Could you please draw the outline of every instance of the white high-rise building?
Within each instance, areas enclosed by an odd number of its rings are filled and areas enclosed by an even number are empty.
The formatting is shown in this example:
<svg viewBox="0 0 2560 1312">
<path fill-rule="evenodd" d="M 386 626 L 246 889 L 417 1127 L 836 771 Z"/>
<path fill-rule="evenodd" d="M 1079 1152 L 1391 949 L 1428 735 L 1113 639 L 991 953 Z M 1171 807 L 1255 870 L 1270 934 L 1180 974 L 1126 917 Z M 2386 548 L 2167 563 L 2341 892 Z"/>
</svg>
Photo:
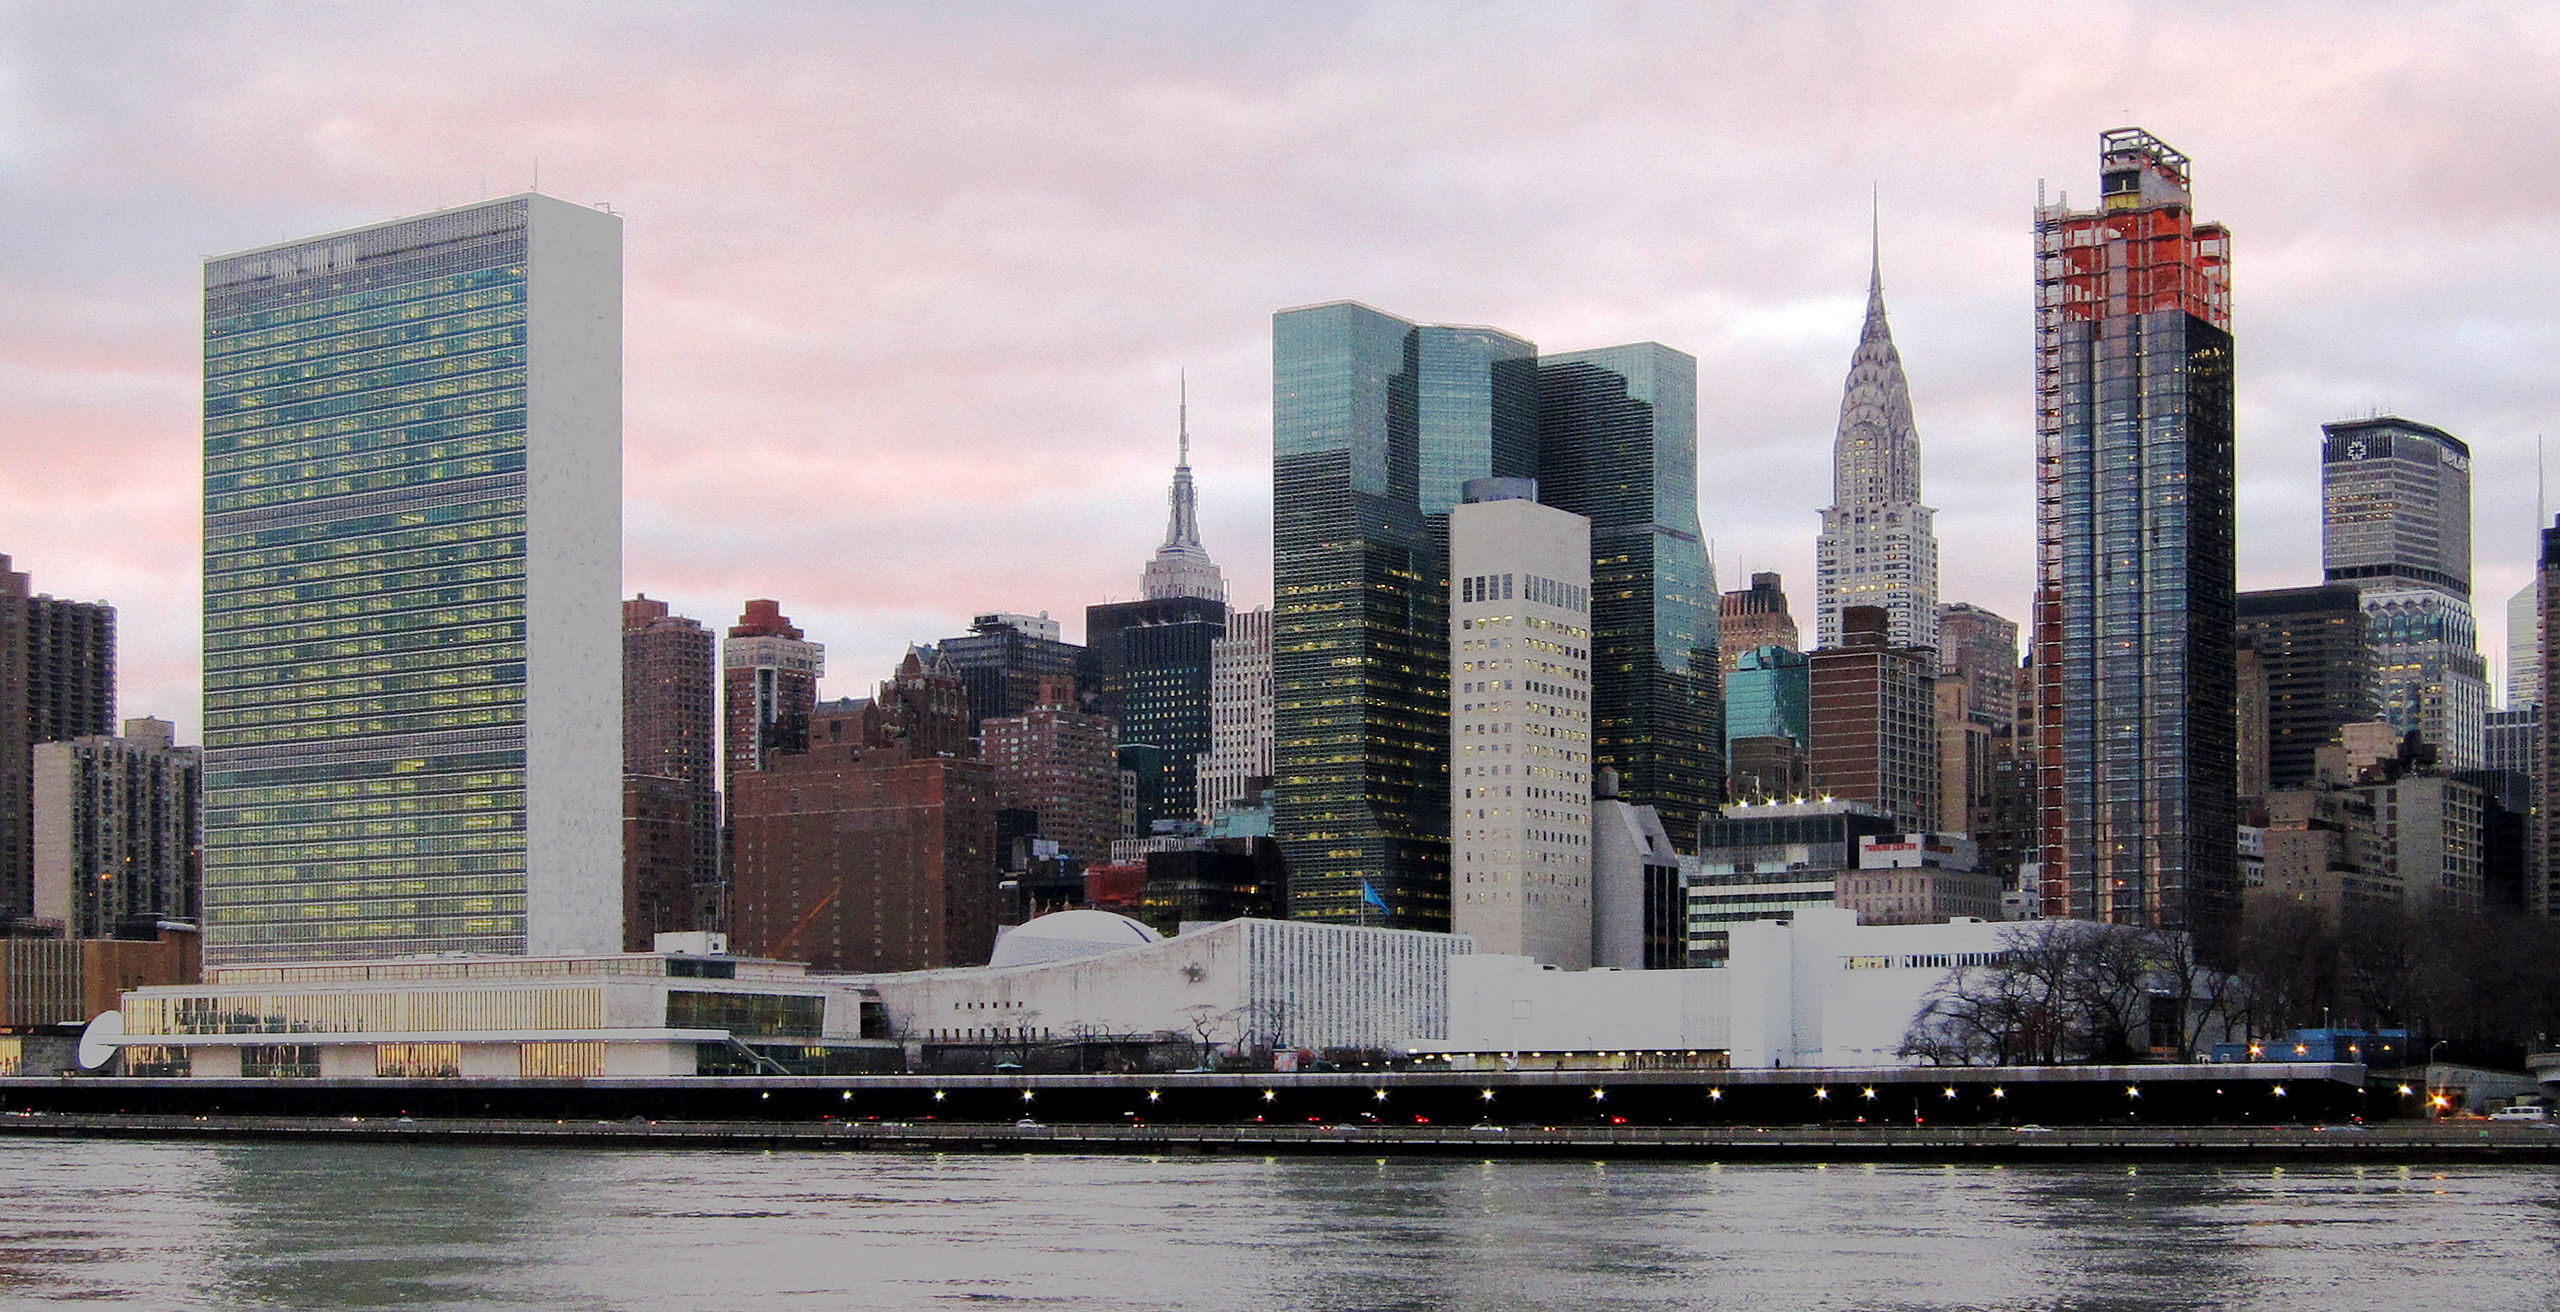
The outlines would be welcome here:
<svg viewBox="0 0 2560 1312">
<path fill-rule="evenodd" d="M 1528 956 L 1568 970 L 1589 967 L 1593 948 L 1590 602 L 1590 520 L 1537 502 L 1534 479 L 1481 478 L 1465 484 L 1467 500 L 1450 514 L 1451 930 L 1471 937 L 1479 951 Z"/>
<path fill-rule="evenodd" d="M 2511 709 L 2540 704 L 2542 696 L 2542 622 L 2543 600 L 2539 576 L 2508 600 L 2506 614 L 2506 706 Z"/>
<path fill-rule="evenodd" d="M 1920 457 L 1906 377 L 1890 333 L 1881 292 L 1880 255 L 1871 251 L 1871 277 L 1865 321 L 1846 382 L 1835 442 L 1833 504 L 1822 511 L 1822 528 L 1817 541 L 1817 647 L 1831 648 L 1843 642 L 1842 613 L 1850 606 L 1876 606 L 1888 611 L 1890 646 L 1935 647 L 1939 553 L 1933 529 L 1934 510 L 1920 503 Z"/>
<path fill-rule="evenodd" d="M 207 966 L 455 954 L 583 954 L 621 950 L 621 219 L 605 212 L 529 193 L 208 259 L 204 266 L 204 953 Z"/>
<path fill-rule="evenodd" d="M 1220 809 L 1251 801 L 1252 781 L 1274 775 L 1274 719 L 1271 610 L 1259 607 L 1251 611 L 1230 611 L 1224 636 L 1211 640 L 1211 751 L 1199 755 L 1196 784 L 1198 815 L 1206 822 Z"/>
</svg>

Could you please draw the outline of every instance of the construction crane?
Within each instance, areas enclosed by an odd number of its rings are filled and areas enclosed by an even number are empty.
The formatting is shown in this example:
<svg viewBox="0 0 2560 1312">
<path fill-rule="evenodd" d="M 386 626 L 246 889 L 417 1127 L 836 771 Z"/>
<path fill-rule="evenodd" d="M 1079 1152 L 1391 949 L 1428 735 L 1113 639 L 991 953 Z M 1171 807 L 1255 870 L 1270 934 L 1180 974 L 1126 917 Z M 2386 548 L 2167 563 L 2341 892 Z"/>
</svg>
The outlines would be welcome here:
<svg viewBox="0 0 2560 1312">
<path fill-rule="evenodd" d="M 841 889 L 831 890 L 822 897 L 783 935 L 767 951 L 767 955 L 777 959 L 787 959 L 789 950 L 802 935 L 836 898 Z"/>
</svg>

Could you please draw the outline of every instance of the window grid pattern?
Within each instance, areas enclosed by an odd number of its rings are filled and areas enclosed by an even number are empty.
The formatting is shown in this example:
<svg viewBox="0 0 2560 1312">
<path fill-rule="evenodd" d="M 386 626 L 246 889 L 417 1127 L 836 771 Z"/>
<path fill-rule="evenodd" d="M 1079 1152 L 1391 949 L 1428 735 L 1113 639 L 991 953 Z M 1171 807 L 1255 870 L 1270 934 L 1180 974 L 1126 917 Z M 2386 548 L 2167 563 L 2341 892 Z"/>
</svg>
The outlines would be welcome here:
<svg viewBox="0 0 2560 1312">
<path fill-rule="evenodd" d="M 208 963 L 523 950 L 526 517 L 527 205 L 511 201 L 210 262 L 206 268 L 205 404 L 206 949 Z"/>
</svg>

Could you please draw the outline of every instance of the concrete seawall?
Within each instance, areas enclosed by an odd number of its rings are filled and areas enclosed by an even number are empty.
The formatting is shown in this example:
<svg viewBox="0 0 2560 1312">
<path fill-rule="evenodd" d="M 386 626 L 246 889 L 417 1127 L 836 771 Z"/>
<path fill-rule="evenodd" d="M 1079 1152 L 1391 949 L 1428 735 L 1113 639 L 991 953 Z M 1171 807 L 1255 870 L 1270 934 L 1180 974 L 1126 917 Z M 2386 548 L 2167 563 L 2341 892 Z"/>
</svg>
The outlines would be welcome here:
<svg viewBox="0 0 2560 1312">
<path fill-rule="evenodd" d="M 700 1150 L 1057 1153 L 1127 1155 L 1244 1155 L 1525 1157 L 1876 1162 L 2144 1162 L 2237 1161 L 2311 1165 L 2560 1164 L 2560 1132 L 2535 1126 L 2466 1122 L 2312 1126 L 2100 1126 L 2003 1128 L 1875 1126 L 1736 1127 L 1243 1125 L 1239 1126 L 888 1124 L 874 1122 L 616 1121 L 15 1113 L 0 1114 L 0 1135 L 188 1140 L 251 1140 L 386 1144 L 457 1143 Z"/>
</svg>

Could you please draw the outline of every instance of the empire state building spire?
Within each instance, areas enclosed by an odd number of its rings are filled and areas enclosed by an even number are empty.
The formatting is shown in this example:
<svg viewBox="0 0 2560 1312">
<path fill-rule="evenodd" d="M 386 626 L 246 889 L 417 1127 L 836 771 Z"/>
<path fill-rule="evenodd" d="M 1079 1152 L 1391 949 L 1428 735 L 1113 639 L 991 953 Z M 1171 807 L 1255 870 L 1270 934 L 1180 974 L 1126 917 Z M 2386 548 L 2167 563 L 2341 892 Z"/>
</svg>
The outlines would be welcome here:
<svg viewBox="0 0 2560 1312">
<path fill-rule="evenodd" d="M 1222 573 L 1202 546 L 1199 536 L 1196 491 L 1188 462 L 1187 379 L 1181 384 L 1178 431 L 1178 459 L 1169 493 L 1169 521 L 1164 542 L 1144 569 L 1142 597 L 1152 600 L 1181 597 L 1196 597 L 1224 602 L 1227 593 Z"/>
<path fill-rule="evenodd" d="M 1817 644 L 1827 648 L 1841 642 L 1841 611 L 1850 606 L 1879 606 L 1890 612 L 1889 639 L 1897 645 L 1934 646 L 1937 597 L 1937 546 L 1933 530 L 1934 511 L 1920 504 L 1920 458 L 1907 381 L 1888 326 L 1881 288 L 1880 238 L 1871 238 L 1871 273 L 1864 324 L 1845 385 L 1834 450 L 1834 504 L 1822 511 L 1823 527 L 1817 542 Z"/>
</svg>

